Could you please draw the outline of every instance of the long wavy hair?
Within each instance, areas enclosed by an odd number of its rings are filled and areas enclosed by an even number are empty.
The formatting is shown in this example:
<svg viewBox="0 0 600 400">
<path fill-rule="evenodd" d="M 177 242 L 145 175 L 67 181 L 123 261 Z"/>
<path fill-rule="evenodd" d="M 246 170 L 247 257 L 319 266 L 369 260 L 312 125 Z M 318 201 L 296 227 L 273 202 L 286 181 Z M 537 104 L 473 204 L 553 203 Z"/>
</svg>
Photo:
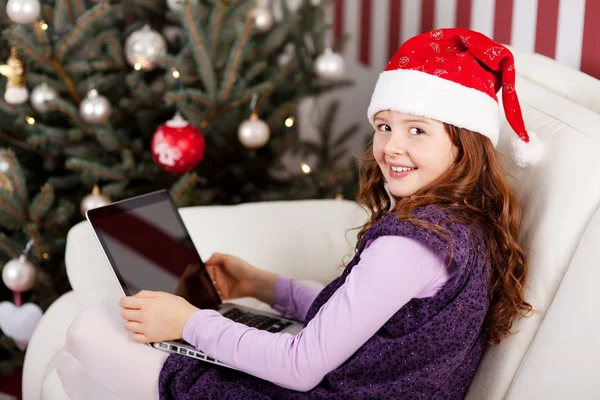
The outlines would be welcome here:
<svg viewBox="0 0 600 400">
<path fill-rule="evenodd" d="M 485 322 L 488 334 L 488 344 L 497 345 L 506 336 L 512 333 L 510 329 L 516 316 L 526 317 L 534 308 L 524 299 L 524 285 L 529 275 L 529 267 L 526 256 L 518 241 L 521 216 L 521 211 L 516 194 L 507 181 L 499 158 L 490 140 L 483 135 L 447 124 L 443 124 L 451 140 L 458 150 L 455 165 L 431 183 L 411 196 L 396 199 L 395 211 L 401 219 L 435 231 L 446 237 L 445 228 L 412 217 L 413 211 L 420 206 L 437 205 L 441 209 L 451 210 L 452 220 L 470 225 L 475 223 L 484 234 L 487 254 L 486 265 L 491 265 L 491 280 L 489 286 L 490 305 Z M 373 155 L 372 144 L 363 156 L 357 202 L 370 211 L 370 218 L 358 234 L 358 244 L 371 226 L 390 213 L 390 198 L 383 185 L 384 177 Z M 455 207 L 455 202 L 461 206 Z"/>
</svg>

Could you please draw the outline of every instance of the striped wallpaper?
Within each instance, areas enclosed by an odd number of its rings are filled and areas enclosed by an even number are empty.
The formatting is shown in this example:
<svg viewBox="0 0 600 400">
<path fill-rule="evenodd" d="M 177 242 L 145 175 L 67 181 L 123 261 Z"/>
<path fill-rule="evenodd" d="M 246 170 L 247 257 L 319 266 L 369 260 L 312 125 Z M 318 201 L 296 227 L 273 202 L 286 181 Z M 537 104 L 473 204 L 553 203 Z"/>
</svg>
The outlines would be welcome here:
<svg viewBox="0 0 600 400">
<path fill-rule="evenodd" d="M 498 42 L 512 45 L 519 50 L 535 52 L 551 57 L 560 62 L 600 78 L 600 0 L 334 0 L 333 20 L 335 39 L 340 38 L 343 32 L 356 37 L 355 41 L 357 61 L 366 67 L 372 67 L 388 61 L 403 41 L 421 32 L 444 27 L 459 27 L 477 30 L 491 37 Z"/>
</svg>

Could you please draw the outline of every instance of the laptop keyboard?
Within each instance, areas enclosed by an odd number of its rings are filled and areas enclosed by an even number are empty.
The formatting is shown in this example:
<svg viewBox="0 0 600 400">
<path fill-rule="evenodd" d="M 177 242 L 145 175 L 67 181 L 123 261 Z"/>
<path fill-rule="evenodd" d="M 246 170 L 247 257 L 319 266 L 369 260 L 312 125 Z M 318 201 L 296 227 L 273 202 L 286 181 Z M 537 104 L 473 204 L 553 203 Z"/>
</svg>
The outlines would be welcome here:
<svg viewBox="0 0 600 400">
<path fill-rule="evenodd" d="M 244 324 L 250 327 L 252 327 L 270 332 L 279 332 L 292 324 L 292 322 L 286 321 L 268 316 L 261 315 L 243 311 L 237 308 L 233 308 L 222 315 L 236 322 Z"/>
</svg>

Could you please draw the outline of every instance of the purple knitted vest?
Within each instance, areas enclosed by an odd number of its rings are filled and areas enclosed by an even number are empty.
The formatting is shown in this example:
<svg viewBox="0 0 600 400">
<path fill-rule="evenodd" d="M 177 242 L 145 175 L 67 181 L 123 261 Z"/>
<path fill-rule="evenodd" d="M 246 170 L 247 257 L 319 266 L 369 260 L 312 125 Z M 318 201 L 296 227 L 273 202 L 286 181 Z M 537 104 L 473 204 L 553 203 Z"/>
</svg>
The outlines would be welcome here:
<svg viewBox="0 0 600 400">
<path fill-rule="evenodd" d="M 241 372 L 208 364 L 178 355 L 170 355 L 164 364 L 159 377 L 160 399 L 393 399 L 462 399 L 483 353 L 487 337 L 483 322 L 489 307 L 488 286 L 490 269 L 486 261 L 484 240 L 481 232 L 472 227 L 456 223 L 442 225 L 448 230 L 454 249 L 450 267 L 454 275 L 435 296 L 421 299 L 412 299 L 384 324 L 379 331 L 342 365 L 325 376 L 321 383 L 309 392 L 296 392 Z M 382 219 L 370 229 L 362 239 L 356 255 L 341 275 L 322 290 L 307 313 L 305 325 L 315 316 L 321 307 L 343 283 L 360 259 L 360 254 L 369 240 L 388 235 L 398 235 L 418 240 L 446 257 L 450 257 L 450 244 L 432 230 L 420 228 L 392 214 Z M 449 211 L 440 211 L 436 206 L 425 206 L 414 211 L 415 217 L 438 225 L 452 217 Z"/>
</svg>

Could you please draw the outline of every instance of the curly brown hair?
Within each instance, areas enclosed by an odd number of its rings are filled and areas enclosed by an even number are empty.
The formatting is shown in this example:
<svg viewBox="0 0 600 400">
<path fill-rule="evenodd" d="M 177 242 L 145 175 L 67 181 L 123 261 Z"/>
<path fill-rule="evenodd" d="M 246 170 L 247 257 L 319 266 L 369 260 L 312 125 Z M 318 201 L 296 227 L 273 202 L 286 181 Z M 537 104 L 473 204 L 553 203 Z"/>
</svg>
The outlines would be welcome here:
<svg viewBox="0 0 600 400">
<path fill-rule="evenodd" d="M 521 217 L 521 211 L 516 194 L 506 179 L 500 160 L 489 138 L 466 129 L 444 124 L 447 133 L 458 150 L 455 165 L 430 184 L 422 188 L 411 196 L 397 199 L 395 211 L 401 219 L 435 231 L 447 237 L 444 233 L 445 229 L 422 220 L 412 218 L 413 211 L 418 207 L 435 204 L 441 209 L 450 209 L 454 221 L 468 225 L 475 224 L 484 232 L 487 255 L 486 265 L 491 265 L 491 280 L 489 286 L 489 296 L 490 304 L 485 323 L 488 331 L 488 344 L 497 345 L 506 336 L 512 333 L 510 329 L 516 316 L 526 317 L 534 308 L 524 300 L 524 285 L 529 275 L 529 266 L 525 254 L 518 241 Z M 357 202 L 370 211 L 370 218 L 358 233 L 358 244 L 369 228 L 390 212 L 390 199 L 382 184 L 384 177 L 373 155 L 372 144 L 363 156 Z M 462 207 L 453 207 L 456 202 Z"/>
</svg>

